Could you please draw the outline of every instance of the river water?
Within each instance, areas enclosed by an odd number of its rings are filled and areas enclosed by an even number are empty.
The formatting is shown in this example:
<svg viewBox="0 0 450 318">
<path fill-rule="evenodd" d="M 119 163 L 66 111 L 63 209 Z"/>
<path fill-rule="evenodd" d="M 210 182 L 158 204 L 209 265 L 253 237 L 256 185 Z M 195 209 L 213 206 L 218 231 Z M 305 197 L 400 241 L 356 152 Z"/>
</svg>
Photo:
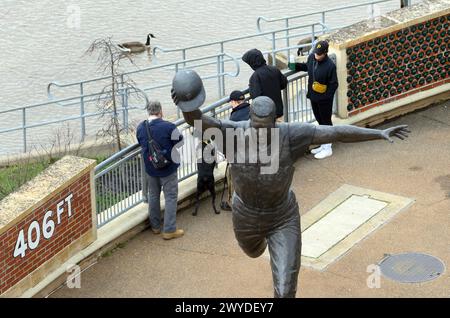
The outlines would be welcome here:
<svg viewBox="0 0 450 318">
<path fill-rule="evenodd" d="M 47 85 L 52 81 L 66 83 L 101 76 L 94 56 L 85 56 L 84 53 L 94 39 L 110 36 L 117 42 L 134 41 L 145 42 L 146 33 L 152 32 L 156 37 L 151 43 L 165 48 L 175 48 L 256 33 L 256 18 L 262 16 L 272 18 L 305 13 L 341 6 L 366 2 L 358 0 L 320 0 L 310 1 L 238 0 L 220 1 L 154 0 L 150 1 L 138 0 L 70 0 L 62 1 L 40 0 L 2 0 L 0 11 L 0 97 L 0 111 L 47 101 Z M 349 24 L 368 17 L 370 8 L 363 7 L 349 11 L 327 14 L 326 23 L 331 27 Z M 68 114 L 75 115 L 80 110 L 54 106 L 27 112 L 27 123 L 35 123 Z M 240 56 L 248 49 L 257 47 L 263 50 L 270 47 L 270 41 L 261 38 L 242 41 L 227 45 L 225 50 L 234 56 Z M 0 154 L 21 152 L 22 132 L 1 134 Z M 162 70 L 136 80 L 139 86 L 154 85 L 160 77 L 170 80 L 174 70 Z M 52 133 L 45 129 L 36 128 L 27 130 L 28 142 L 40 144 L 47 142 Z M 239 79 L 227 79 L 227 93 L 234 88 L 245 88 L 250 72 L 249 68 L 242 65 Z M 22 113 L 11 115 L 0 114 L 0 130 L 22 125 Z M 375 6 L 375 13 L 379 14 L 398 8 L 400 0 L 394 0 Z M 151 62 L 145 53 L 135 58 L 136 66 L 125 66 L 131 70 L 149 66 Z M 207 50 L 196 50 L 187 57 L 203 56 L 218 53 L 218 46 Z M 167 53 L 157 57 L 160 63 L 179 59 L 179 55 Z M 308 19 L 296 20 L 300 24 L 319 22 L 320 15 Z M 211 86 L 206 88 L 211 100 L 217 98 L 217 89 Z M 54 93 L 60 97 L 76 96 L 77 90 Z M 265 30 L 282 28 L 283 24 L 265 24 Z M 166 89 L 151 98 L 162 95 L 168 100 L 170 89 Z M 233 69 L 233 65 L 228 65 L 229 71 Z M 60 129 L 54 125 L 53 130 Z"/>
</svg>

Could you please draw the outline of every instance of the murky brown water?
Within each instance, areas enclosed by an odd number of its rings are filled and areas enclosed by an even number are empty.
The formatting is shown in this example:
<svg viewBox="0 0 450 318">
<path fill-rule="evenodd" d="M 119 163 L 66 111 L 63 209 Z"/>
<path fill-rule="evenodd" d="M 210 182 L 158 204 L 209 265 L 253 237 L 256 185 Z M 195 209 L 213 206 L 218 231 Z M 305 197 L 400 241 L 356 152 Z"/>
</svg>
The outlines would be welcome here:
<svg viewBox="0 0 450 318">
<path fill-rule="evenodd" d="M 151 43 L 166 48 L 175 48 L 243 35 L 256 33 L 256 20 L 258 16 L 275 17 L 311 12 L 333 7 L 366 2 L 358 0 L 350 1 L 328 0 L 305 1 L 243 0 L 216 1 L 156 0 L 151 1 L 137 0 L 99 0 L 95 1 L 81 0 L 53 1 L 47 0 L 2 0 L 0 11 L 0 97 L 0 110 L 47 101 L 46 90 L 47 84 L 52 81 L 69 82 L 99 76 L 94 57 L 82 56 L 94 39 L 110 36 L 116 41 L 144 41 L 147 33 L 152 32 L 156 37 Z M 368 9 L 361 8 L 342 14 L 327 14 L 327 24 L 331 26 L 346 24 L 368 17 Z M 270 41 L 252 39 L 226 46 L 226 51 L 240 57 L 247 49 L 255 47 L 263 49 L 270 47 Z M 3 134 L 0 145 L 0 153 L 20 151 L 21 134 Z M 54 107 L 27 114 L 27 121 L 45 119 L 48 114 L 75 114 L 79 111 Z M 244 65 L 239 79 L 227 79 L 227 92 L 234 88 L 245 88 L 250 71 Z M 171 78 L 173 71 L 166 70 L 137 79 L 139 86 L 153 85 L 158 76 Z M 21 125 L 21 115 L 0 117 L 0 129 Z M 400 0 L 394 0 L 375 8 L 381 13 L 398 8 Z M 34 128 L 28 139 L 44 141 L 48 137 L 48 133 Z M 150 65 L 148 58 L 144 53 L 136 58 L 137 67 L 141 68 Z M 218 47 L 192 53 L 194 57 L 218 53 Z M 174 54 L 161 55 L 159 62 L 177 59 Z M 319 22 L 320 15 L 313 18 L 302 20 L 301 23 Z M 210 88 L 209 96 L 214 100 L 217 88 Z M 269 28 L 282 28 L 283 24 L 273 25 Z"/>
</svg>

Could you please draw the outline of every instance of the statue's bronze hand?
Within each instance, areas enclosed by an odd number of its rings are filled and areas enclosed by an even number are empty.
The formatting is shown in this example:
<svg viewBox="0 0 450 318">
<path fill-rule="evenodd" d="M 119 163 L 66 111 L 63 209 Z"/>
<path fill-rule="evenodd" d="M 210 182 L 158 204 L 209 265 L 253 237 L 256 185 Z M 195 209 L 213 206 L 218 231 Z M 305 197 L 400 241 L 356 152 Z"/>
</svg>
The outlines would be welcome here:
<svg viewBox="0 0 450 318">
<path fill-rule="evenodd" d="M 382 131 L 382 137 L 388 141 L 392 143 L 393 143 L 393 139 L 390 137 L 396 137 L 402 140 L 403 140 L 409 136 L 407 135 L 411 132 L 408 128 L 407 130 L 408 125 L 398 125 L 400 126 L 396 126 L 383 130 Z"/>
</svg>

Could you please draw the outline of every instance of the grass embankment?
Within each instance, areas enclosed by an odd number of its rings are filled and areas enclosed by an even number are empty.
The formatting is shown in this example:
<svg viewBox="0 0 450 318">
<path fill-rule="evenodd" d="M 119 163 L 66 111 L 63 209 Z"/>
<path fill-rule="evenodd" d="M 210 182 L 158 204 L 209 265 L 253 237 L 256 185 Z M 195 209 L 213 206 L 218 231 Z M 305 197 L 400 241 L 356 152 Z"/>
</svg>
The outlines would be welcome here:
<svg viewBox="0 0 450 318">
<path fill-rule="evenodd" d="M 61 158 L 53 158 L 51 159 L 43 160 L 38 162 L 28 163 L 13 164 L 6 166 L 0 168 L 0 200 L 4 199 L 7 195 L 19 189 L 22 185 L 31 180 L 55 162 Z M 108 157 L 102 156 L 98 157 L 89 158 L 96 160 L 98 164 Z"/>
</svg>

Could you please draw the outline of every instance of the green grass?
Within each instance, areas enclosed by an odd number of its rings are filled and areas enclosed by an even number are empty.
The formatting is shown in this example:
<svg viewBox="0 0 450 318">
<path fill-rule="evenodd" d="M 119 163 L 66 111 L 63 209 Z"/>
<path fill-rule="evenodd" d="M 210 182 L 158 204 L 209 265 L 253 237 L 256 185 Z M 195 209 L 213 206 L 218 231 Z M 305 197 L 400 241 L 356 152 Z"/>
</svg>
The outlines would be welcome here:
<svg viewBox="0 0 450 318">
<path fill-rule="evenodd" d="M 9 194 L 19 189 L 22 185 L 31 180 L 55 162 L 61 158 L 52 158 L 33 163 L 15 164 L 3 167 L 0 167 L 0 200 L 2 200 Z M 107 158 L 107 156 L 100 156 L 96 157 L 90 158 L 95 160 L 99 163 Z"/>
<path fill-rule="evenodd" d="M 98 209 L 106 209 L 120 202 L 130 196 L 128 193 L 122 193 L 116 194 L 110 192 L 103 194 L 101 193 L 97 193 L 96 197 L 96 201 Z M 102 211 L 97 211 L 98 213 Z"/>
<path fill-rule="evenodd" d="M 0 200 L 4 199 L 7 195 L 17 190 L 19 187 L 35 177 L 41 172 L 45 170 L 51 164 L 50 161 L 43 161 L 35 163 L 31 164 L 21 164 L 13 165 L 6 167 L 0 168 Z"/>
</svg>

